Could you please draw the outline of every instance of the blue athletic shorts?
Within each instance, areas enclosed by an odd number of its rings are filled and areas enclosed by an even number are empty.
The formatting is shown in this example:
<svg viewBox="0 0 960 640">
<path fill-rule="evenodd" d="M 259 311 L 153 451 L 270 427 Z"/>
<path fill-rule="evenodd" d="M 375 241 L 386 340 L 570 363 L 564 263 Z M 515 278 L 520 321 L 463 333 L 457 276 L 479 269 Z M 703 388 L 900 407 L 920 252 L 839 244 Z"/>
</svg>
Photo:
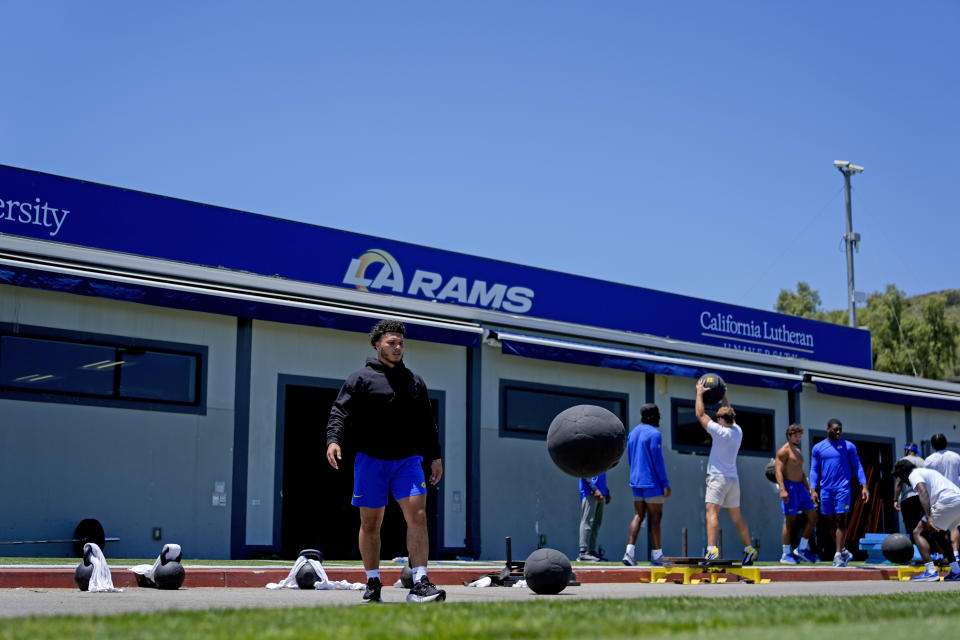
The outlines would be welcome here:
<svg viewBox="0 0 960 640">
<path fill-rule="evenodd" d="M 397 500 L 426 493 L 426 483 L 422 468 L 422 456 L 413 456 L 398 460 L 383 460 L 371 457 L 359 451 L 356 456 L 354 468 L 354 487 L 351 505 L 359 507 L 376 508 L 385 507 L 388 500 L 388 490 Z"/>
<path fill-rule="evenodd" d="M 782 510 L 783 514 L 792 516 L 805 511 L 815 509 L 813 502 L 803 482 L 799 482 L 784 480 L 784 486 L 788 494 L 788 500 L 782 501 Z"/>
<path fill-rule="evenodd" d="M 827 488 L 822 488 L 820 492 L 820 507 L 821 513 L 825 515 L 844 514 L 849 512 L 850 508 L 850 500 L 851 494 L 849 488 L 837 488 L 833 489 Z"/>
<path fill-rule="evenodd" d="M 634 498 L 643 498 L 641 499 L 663 497 L 664 495 L 664 489 L 655 487 L 647 488 L 641 488 L 631 487 Z"/>
</svg>

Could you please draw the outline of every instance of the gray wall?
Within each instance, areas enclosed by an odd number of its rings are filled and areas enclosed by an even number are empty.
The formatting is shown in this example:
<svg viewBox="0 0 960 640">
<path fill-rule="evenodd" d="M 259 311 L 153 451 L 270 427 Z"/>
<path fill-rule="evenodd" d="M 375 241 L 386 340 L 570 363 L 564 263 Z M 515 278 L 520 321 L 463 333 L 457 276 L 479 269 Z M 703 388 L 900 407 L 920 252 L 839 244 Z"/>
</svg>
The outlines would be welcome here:
<svg viewBox="0 0 960 640">
<path fill-rule="evenodd" d="M 341 380 L 364 366 L 365 358 L 375 356 L 366 334 L 257 321 L 253 327 L 251 401 L 248 459 L 246 545 L 270 545 L 274 536 L 275 464 L 278 444 L 277 387 L 280 374 Z M 466 532 L 464 505 L 466 490 L 466 353 L 464 348 L 407 339 L 405 363 L 423 378 L 431 391 L 443 391 L 445 395 L 444 438 L 443 518 L 444 526 L 442 545 L 462 548 Z M 317 417 L 317 428 L 325 428 L 327 415 Z M 455 511 L 454 492 L 460 492 L 460 510 Z M 324 451 L 317 451 L 318 462 L 326 464 Z"/>
<path fill-rule="evenodd" d="M 107 544 L 107 556 L 156 557 L 163 542 L 181 543 L 186 557 L 221 558 L 229 554 L 233 421 L 233 400 L 235 319 L 230 318 L 0 285 L 0 321 L 102 334 L 205 345 L 209 347 L 206 415 L 184 414 L 103 407 L 0 399 L 0 486 L 4 487 L 4 516 L 0 521 L 0 540 L 68 538 L 81 518 L 98 518 L 109 536 L 119 537 L 121 541 Z M 73 555 L 69 544 L 6 547 L 4 553 L 28 556 Z M 225 482 L 228 506 L 212 506 L 215 482 Z M 162 527 L 163 541 L 155 542 L 151 536 L 153 527 Z"/>
</svg>

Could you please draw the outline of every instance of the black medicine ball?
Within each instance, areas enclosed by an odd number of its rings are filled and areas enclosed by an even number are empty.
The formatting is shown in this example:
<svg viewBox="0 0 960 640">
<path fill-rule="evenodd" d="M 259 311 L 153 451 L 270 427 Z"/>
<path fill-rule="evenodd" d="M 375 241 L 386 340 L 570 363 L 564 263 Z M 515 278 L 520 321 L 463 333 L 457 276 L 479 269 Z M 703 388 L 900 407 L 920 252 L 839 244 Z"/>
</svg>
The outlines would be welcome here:
<svg viewBox="0 0 960 640">
<path fill-rule="evenodd" d="M 185 571 L 182 565 L 176 561 L 168 561 L 167 563 L 160 566 L 155 570 L 153 579 L 158 589 L 171 590 L 179 589 L 183 584 L 185 580 Z"/>
<path fill-rule="evenodd" d="M 777 484 L 776 474 L 775 467 L 776 462 L 775 459 L 771 459 L 766 466 L 764 470 L 765 477 L 772 483 Z"/>
<path fill-rule="evenodd" d="M 724 398 L 726 391 L 726 386 L 724 381 L 718 374 L 712 373 L 705 373 L 699 380 L 704 382 L 706 388 L 703 394 L 703 400 L 705 404 L 714 404 L 718 403 Z"/>
<path fill-rule="evenodd" d="M 551 422 L 547 435 L 547 446 L 550 457 L 560 469 L 570 475 L 580 478 L 597 476 L 607 471 L 618 462 L 626 447 L 627 433 L 620 419 L 614 414 L 605 408 L 593 405 L 577 405 L 561 412 Z"/>
<path fill-rule="evenodd" d="M 89 587 L 89 583 L 92 576 L 93 569 L 93 565 L 85 559 L 77 567 L 75 571 L 74 580 L 80 591 L 88 591 Z"/>
<path fill-rule="evenodd" d="M 910 562 L 914 556 L 914 546 L 912 540 L 907 536 L 899 533 L 895 533 L 887 536 L 881 543 L 881 551 L 884 557 L 893 564 L 906 564 Z"/>
<path fill-rule="evenodd" d="M 400 580 L 403 587 L 410 590 L 414 586 L 412 570 L 409 566 L 404 566 L 400 574 Z"/>
<path fill-rule="evenodd" d="M 544 548 L 535 551 L 528 556 L 524 564 L 524 577 L 530 589 L 539 594 L 558 594 L 569 584 L 572 572 L 572 568 L 568 558 L 562 553 L 554 549 Z"/>
</svg>

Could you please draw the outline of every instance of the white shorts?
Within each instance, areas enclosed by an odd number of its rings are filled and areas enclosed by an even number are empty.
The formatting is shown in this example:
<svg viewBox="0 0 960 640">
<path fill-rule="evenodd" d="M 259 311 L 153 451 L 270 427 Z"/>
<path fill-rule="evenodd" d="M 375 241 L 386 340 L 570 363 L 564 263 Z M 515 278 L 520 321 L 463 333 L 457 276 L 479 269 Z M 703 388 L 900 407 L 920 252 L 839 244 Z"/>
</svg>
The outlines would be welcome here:
<svg viewBox="0 0 960 640">
<path fill-rule="evenodd" d="M 740 505 L 740 487 L 738 478 L 733 478 L 717 475 L 708 475 L 706 479 L 706 485 L 705 502 L 719 505 L 725 508 L 738 508 Z"/>
<path fill-rule="evenodd" d="M 934 525 L 941 530 L 950 531 L 960 525 L 960 503 L 944 505 L 938 503 L 931 506 L 931 513 Z"/>
</svg>

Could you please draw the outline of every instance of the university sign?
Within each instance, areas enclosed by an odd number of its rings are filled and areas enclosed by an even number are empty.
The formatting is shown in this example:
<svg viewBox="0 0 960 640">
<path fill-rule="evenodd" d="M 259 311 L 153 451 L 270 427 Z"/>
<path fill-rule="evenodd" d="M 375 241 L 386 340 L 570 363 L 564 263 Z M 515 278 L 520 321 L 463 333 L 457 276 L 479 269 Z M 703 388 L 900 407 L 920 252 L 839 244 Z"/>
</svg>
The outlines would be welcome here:
<svg viewBox="0 0 960 640">
<path fill-rule="evenodd" d="M 809 359 L 863 368 L 871 367 L 870 337 L 867 331 L 499 261 L 118 188 L 0 165 L 0 233 L 125 253 L 384 294 L 649 335 L 743 351 Z"/>
</svg>

